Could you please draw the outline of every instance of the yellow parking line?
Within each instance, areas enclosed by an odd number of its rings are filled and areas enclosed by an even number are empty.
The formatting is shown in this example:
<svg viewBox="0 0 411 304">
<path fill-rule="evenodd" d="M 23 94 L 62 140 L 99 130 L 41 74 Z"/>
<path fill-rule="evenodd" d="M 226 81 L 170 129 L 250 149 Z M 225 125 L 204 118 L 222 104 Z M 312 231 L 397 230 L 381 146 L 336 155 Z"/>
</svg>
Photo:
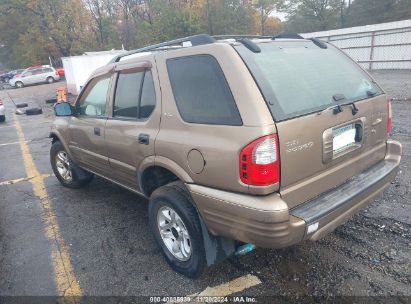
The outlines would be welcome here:
<svg viewBox="0 0 411 304">
<path fill-rule="evenodd" d="M 60 229 L 57 220 L 57 218 L 45 187 L 44 178 L 39 172 L 36 167 L 26 142 L 22 128 L 14 113 L 13 117 L 19 140 L 27 176 L 32 176 L 33 178 L 29 180 L 32 185 L 34 193 L 41 201 L 41 205 L 43 212 L 45 227 L 45 233 L 49 240 L 52 248 L 51 257 L 53 265 L 54 274 L 57 290 L 60 296 L 81 296 L 82 292 L 81 288 L 72 267 L 69 251 L 60 234 Z"/>
<path fill-rule="evenodd" d="M 240 292 L 251 287 L 261 284 L 260 279 L 254 275 L 248 274 L 248 275 L 238 278 L 226 283 L 213 287 L 208 287 L 203 291 L 197 294 L 192 295 L 189 297 L 194 297 L 194 299 L 201 297 L 207 296 L 214 296 L 219 297 L 228 296 L 238 292 Z"/>
</svg>

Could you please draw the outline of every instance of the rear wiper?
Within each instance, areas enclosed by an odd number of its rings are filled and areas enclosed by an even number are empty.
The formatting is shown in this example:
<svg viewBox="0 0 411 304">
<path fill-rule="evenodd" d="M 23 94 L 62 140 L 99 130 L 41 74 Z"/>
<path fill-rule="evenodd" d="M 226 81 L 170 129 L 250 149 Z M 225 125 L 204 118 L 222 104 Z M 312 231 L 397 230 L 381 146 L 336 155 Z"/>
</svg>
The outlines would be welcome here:
<svg viewBox="0 0 411 304">
<path fill-rule="evenodd" d="M 354 102 L 348 102 L 350 103 L 341 104 L 329 107 L 325 109 L 318 113 L 318 114 L 322 114 L 322 113 L 331 109 L 333 110 L 333 114 L 337 115 L 343 111 L 343 107 L 346 106 L 351 106 L 352 115 L 355 116 L 358 112 L 359 111 Z"/>
</svg>

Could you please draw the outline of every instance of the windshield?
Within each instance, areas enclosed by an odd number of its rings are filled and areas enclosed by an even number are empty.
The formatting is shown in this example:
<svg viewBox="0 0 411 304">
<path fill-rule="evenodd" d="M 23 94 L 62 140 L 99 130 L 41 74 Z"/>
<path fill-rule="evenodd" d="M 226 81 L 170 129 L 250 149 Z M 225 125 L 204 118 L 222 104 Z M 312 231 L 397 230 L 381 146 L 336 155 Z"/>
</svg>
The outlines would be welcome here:
<svg viewBox="0 0 411 304">
<path fill-rule="evenodd" d="M 270 43 L 260 43 L 261 53 L 254 53 L 242 45 L 234 46 L 245 62 L 257 82 L 275 120 L 279 121 L 321 110 L 334 105 L 356 101 L 377 95 L 382 94 L 381 89 L 375 84 L 371 78 L 340 51 L 334 47 L 330 46 L 326 49 L 320 48 L 309 41 L 279 44 L 274 42 Z"/>
</svg>

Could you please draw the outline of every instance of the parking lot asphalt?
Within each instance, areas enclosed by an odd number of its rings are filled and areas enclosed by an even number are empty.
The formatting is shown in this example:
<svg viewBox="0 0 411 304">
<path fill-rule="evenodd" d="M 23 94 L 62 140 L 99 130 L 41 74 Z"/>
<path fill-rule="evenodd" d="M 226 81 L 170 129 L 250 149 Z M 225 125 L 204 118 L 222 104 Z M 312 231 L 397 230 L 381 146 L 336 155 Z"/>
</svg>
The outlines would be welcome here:
<svg viewBox="0 0 411 304">
<path fill-rule="evenodd" d="M 35 86 L 17 90 L 0 91 L 0 96 L 6 104 L 6 122 L 0 125 L 0 296 L 35 295 L 151 296 L 222 295 L 275 296 L 330 296 L 335 295 L 358 296 L 380 296 L 399 295 L 411 297 L 411 118 L 411 101 L 398 101 L 393 103 L 394 119 L 393 138 L 400 140 L 405 148 L 399 174 L 389 189 L 364 210 L 334 232 L 318 242 L 310 242 L 280 250 L 258 248 L 245 256 L 229 259 L 209 269 L 197 280 L 188 279 L 171 270 L 164 260 L 149 231 L 146 200 L 109 182 L 97 177 L 86 188 L 75 190 L 63 188 L 53 175 L 49 161 L 50 140 L 48 136 L 53 117 L 52 107 L 44 102 L 53 96 L 57 87 L 65 83 Z M 31 105 L 36 104 L 43 108 L 43 114 L 34 116 L 14 115 L 15 109 L 7 93 L 17 102 L 27 102 Z"/>
</svg>

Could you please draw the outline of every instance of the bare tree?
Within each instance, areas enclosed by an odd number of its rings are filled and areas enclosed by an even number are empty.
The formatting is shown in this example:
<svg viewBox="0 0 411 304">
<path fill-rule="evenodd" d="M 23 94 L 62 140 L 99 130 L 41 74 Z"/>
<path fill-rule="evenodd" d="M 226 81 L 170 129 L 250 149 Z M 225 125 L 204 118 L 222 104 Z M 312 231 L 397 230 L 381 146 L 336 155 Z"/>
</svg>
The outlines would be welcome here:
<svg viewBox="0 0 411 304">
<path fill-rule="evenodd" d="M 103 23 L 103 16 L 104 4 L 102 0 L 85 0 L 85 3 L 90 11 L 94 21 L 97 27 L 98 35 L 97 34 L 99 41 L 100 45 L 104 45 L 105 41 L 104 42 Z"/>
</svg>

